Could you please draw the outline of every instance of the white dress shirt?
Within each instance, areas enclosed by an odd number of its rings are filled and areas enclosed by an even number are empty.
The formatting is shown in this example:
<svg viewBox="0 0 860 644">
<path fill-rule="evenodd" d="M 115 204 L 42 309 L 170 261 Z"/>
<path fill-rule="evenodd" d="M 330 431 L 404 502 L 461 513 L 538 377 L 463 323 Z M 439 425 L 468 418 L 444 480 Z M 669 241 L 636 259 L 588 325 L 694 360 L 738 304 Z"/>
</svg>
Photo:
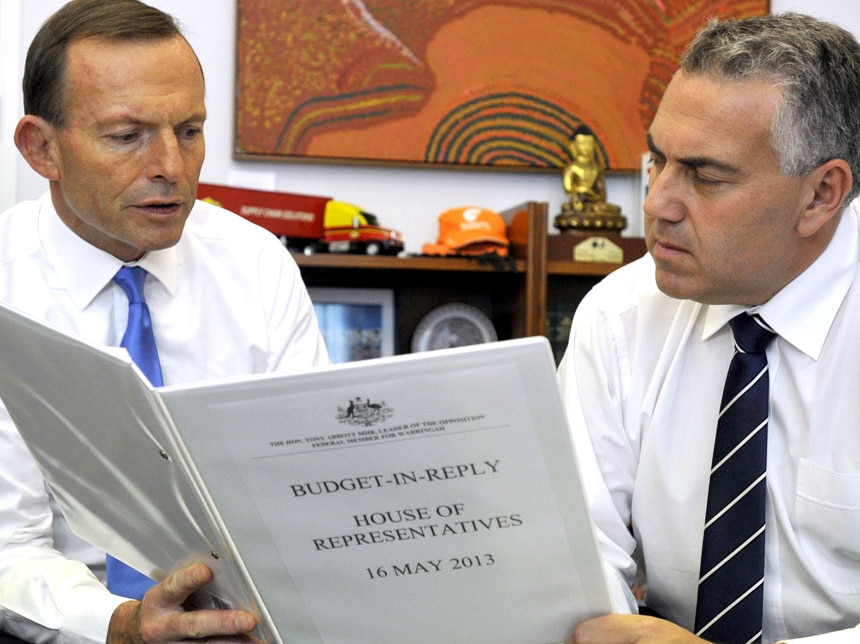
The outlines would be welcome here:
<svg viewBox="0 0 860 644">
<path fill-rule="evenodd" d="M 733 345 L 729 320 L 743 309 L 735 306 L 711 306 L 671 298 L 657 290 L 652 259 L 648 256 L 608 276 L 585 297 L 576 313 L 567 352 L 558 372 L 583 470 L 617 609 L 636 610 L 630 589 L 636 570 L 632 552 L 639 549 L 647 577 L 647 604 L 663 616 L 689 629 L 693 627 L 706 500 L 718 409 Z M 763 642 L 835 632 L 860 624 L 860 277 L 860 209 L 855 203 L 845 211 L 834 239 L 816 262 L 757 311 L 779 335 L 768 348 L 770 392 Z M 837 641 L 835 635 L 816 640 Z"/>
<path fill-rule="evenodd" d="M 312 305 L 295 262 L 273 235 L 233 214 L 199 201 L 188 218 L 181 240 L 172 248 L 146 254 L 138 263 L 149 271 L 144 293 L 152 315 L 165 385 L 233 375 L 304 369 L 329 361 Z M 55 636 L 63 641 L 104 641 L 111 613 L 124 599 L 111 595 L 83 563 L 68 559 L 52 547 L 54 534 L 67 547 L 61 519 L 53 517 L 44 481 L 4 408 L 0 407 L 0 628 L 26 638 Z M 118 259 L 84 242 L 61 222 L 47 195 L 40 200 L 20 204 L 0 215 L 0 300 L 94 344 L 118 346 L 126 325 L 129 300 L 112 278 L 122 264 Z"/>
</svg>

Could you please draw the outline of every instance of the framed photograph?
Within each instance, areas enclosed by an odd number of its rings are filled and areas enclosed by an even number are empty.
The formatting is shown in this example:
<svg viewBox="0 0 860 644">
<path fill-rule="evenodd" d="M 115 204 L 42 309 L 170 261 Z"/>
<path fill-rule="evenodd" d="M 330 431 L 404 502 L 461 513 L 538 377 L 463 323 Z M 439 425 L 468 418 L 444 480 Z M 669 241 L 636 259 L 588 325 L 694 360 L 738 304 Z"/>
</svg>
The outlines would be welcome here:
<svg viewBox="0 0 860 644">
<path fill-rule="evenodd" d="M 309 287 L 308 289 L 332 362 L 340 363 L 394 355 L 394 316 L 393 291 L 385 289 L 332 288 Z"/>
<path fill-rule="evenodd" d="M 406 164 L 436 164 L 452 167 L 562 168 L 568 160 L 568 139 L 577 127 L 585 124 L 596 134 L 598 155 L 609 169 L 635 172 L 656 107 L 687 43 L 710 16 L 735 17 L 767 14 L 770 0 L 576 0 L 351 0 L 237 0 L 237 90 L 234 153 L 236 157 Z"/>
</svg>

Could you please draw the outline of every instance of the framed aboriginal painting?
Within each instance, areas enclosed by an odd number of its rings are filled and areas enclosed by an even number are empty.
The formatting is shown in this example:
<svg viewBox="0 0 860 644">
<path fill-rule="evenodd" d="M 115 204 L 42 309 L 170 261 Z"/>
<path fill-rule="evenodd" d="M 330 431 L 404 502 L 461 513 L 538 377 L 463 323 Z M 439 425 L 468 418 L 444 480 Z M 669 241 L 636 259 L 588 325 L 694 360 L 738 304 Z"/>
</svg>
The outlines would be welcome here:
<svg viewBox="0 0 860 644">
<path fill-rule="evenodd" d="M 709 16 L 739 17 L 769 12 L 769 0 L 237 0 L 236 117 L 234 151 L 236 157 L 495 167 L 560 168 L 568 161 L 568 137 L 580 124 L 589 126 L 597 138 L 599 155 L 610 170 L 637 170 L 647 128 L 685 45 Z"/>
</svg>

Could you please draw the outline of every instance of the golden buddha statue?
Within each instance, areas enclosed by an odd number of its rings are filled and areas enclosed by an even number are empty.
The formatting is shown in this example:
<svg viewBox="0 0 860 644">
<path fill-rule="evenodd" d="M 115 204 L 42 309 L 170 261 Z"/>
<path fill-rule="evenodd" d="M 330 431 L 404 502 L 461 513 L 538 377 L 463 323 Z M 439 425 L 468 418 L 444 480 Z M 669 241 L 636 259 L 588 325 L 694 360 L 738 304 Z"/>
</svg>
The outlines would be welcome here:
<svg viewBox="0 0 860 644">
<path fill-rule="evenodd" d="M 606 202 L 605 170 L 597 158 L 595 147 L 595 138 L 593 132 L 585 126 L 580 126 L 571 136 L 569 146 L 572 161 L 564 168 L 563 185 L 569 199 L 562 205 L 562 212 L 555 217 L 554 226 L 562 231 L 584 232 L 599 231 L 620 231 L 626 227 L 627 222 L 619 207 Z"/>
</svg>

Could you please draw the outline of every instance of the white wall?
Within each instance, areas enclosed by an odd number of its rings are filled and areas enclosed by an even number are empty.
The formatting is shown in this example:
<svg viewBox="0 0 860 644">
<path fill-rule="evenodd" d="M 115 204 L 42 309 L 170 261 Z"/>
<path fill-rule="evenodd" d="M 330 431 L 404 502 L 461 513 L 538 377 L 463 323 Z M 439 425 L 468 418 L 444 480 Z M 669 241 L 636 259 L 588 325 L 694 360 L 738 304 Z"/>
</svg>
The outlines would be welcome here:
<svg viewBox="0 0 860 644">
<path fill-rule="evenodd" d="M 177 16 L 202 62 L 206 76 L 209 119 L 206 125 L 207 157 L 201 176 L 206 182 L 264 187 L 290 192 L 325 195 L 350 201 L 380 215 L 383 224 L 400 229 L 406 237 L 407 250 L 417 252 L 423 243 L 436 239 L 438 214 L 451 206 L 473 204 L 500 210 L 528 200 L 549 201 L 551 214 L 558 211 L 564 196 L 559 173 L 542 171 L 454 170 L 431 168 L 400 168 L 282 162 L 238 161 L 232 160 L 234 43 L 235 39 L 235 0 L 150 0 L 150 3 Z M 63 4 L 63 0 L 0 0 L 0 155 L 0 210 L 17 200 L 33 198 L 45 190 L 45 183 L 22 160 L 11 161 L 11 133 L 21 112 L 20 79 L 25 49 L 44 18 Z M 771 0 L 771 11 L 800 11 L 837 22 L 860 36 L 860 6 L 840 0 Z M 620 205 L 631 221 L 629 233 L 641 234 L 638 176 L 612 174 L 606 183 L 610 201 Z M 14 23 L 20 24 L 19 41 L 15 43 Z M 3 82 L 11 77 L 15 82 Z"/>
</svg>

